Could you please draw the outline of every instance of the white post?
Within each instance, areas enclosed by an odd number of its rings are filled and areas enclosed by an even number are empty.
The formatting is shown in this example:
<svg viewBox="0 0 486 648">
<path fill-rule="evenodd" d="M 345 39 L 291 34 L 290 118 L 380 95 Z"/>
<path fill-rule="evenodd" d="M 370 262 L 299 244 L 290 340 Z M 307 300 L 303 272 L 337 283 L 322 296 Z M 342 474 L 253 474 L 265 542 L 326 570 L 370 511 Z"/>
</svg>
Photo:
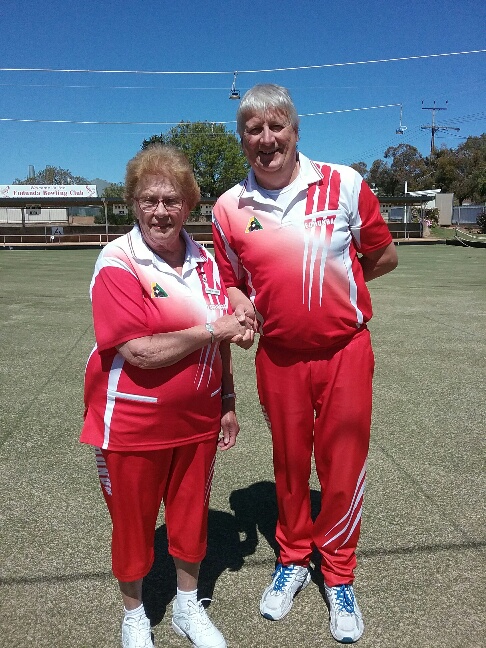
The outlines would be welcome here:
<svg viewBox="0 0 486 648">
<path fill-rule="evenodd" d="M 109 235 L 108 214 L 108 207 L 106 199 L 103 200 L 104 206 L 105 227 L 105 231 L 106 243 L 108 243 L 109 239 Z"/>
</svg>

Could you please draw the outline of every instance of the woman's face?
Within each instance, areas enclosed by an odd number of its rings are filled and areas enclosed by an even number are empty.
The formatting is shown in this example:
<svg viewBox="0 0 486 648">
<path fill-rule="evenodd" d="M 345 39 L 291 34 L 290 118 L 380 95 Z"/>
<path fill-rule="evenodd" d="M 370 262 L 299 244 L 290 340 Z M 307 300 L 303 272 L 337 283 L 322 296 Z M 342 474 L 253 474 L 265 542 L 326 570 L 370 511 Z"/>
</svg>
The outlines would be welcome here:
<svg viewBox="0 0 486 648">
<path fill-rule="evenodd" d="M 180 243 L 179 238 L 180 232 L 189 214 L 187 205 L 170 181 L 162 176 L 150 175 L 142 178 L 138 183 L 134 205 L 136 215 L 144 241 L 154 252 L 174 251 Z"/>
</svg>

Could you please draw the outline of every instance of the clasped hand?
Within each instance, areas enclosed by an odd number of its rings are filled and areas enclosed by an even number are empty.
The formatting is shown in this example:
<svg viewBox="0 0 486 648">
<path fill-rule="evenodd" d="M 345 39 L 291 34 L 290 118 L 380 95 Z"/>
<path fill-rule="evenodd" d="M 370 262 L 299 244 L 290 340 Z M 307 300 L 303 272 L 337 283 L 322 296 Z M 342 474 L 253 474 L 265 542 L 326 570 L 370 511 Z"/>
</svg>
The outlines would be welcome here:
<svg viewBox="0 0 486 648">
<path fill-rule="evenodd" d="M 254 336 L 256 328 L 255 313 L 254 309 L 248 306 L 238 305 L 232 315 L 225 315 L 217 319 L 213 324 L 216 339 L 220 341 L 225 340 L 247 349 L 253 344 Z"/>
<path fill-rule="evenodd" d="M 238 305 L 235 310 L 234 315 L 240 325 L 244 326 L 244 330 L 240 333 L 234 336 L 230 341 L 245 349 L 247 349 L 251 347 L 253 343 L 257 325 L 254 309 L 242 305 Z"/>
</svg>

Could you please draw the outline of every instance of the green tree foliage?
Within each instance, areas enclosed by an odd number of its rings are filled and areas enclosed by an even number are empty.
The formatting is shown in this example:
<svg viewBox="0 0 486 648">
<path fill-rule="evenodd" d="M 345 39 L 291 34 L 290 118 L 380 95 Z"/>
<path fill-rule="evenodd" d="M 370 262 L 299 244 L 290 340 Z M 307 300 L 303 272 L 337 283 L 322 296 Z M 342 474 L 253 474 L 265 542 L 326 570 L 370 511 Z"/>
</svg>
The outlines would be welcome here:
<svg viewBox="0 0 486 648">
<path fill-rule="evenodd" d="M 354 163 L 350 165 L 353 169 L 357 171 L 362 177 L 366 176 L 368 172 L 367 164 L 365 162 L 361 161 L 360 162 Z"/>
<path fill-rule="evenodd" d="M 479 214 L 476 221 L 479 227 L 482 234 L 486 234 L 486 210 L 485 210 Z"/>
<path fill-rule="evenodd" d="M 128 214 L 126 215 L 115 214 L 112 205 L 108 205 L 108 213 L 107 215 L 109 224 L 114 225 L 119 225 L 132 224 L 134 221 L 134 214 L 131 205 L 127 205 Z M 104 189 L 102 197 L 119 199 L 121 205 L 124 203 L 124 198 L 125 188 L 124 183 L 111 183 Z M 104 221 L 104 213 L 103 215 L 103 223 Z"/>
<path fill-rule="evenodd" d="M 111 183 L 103 190 L 103 197 L 110 198 L 119 198 L 122 203 L 124 200 L 124 196 L 125 188 L 124 183 Z"/>
<path fill-rule="evenodd" d="M 164 134 L 156 135 L 143 142 L 142 148 L 146 148 L 150 144 L 158 142 L 172 145 L 184 151 L 193 166 L 196 179 L 199 185 L 202 197 L 207 198 L 217 198 L 229 188 L 243 179 L 248 173 L 248 165 L 245 157 L 242 152 L 239 140 L 234 134 L 226 130 L 225 125 L 206 122 L 181 122 Z"/>
<path fill-rule="evenodd" d="M 112 205 L 107 205 L 107 217 L 109 225 L 119 225 L 132 224 L 134 221 L 134 216 L 130 205 L 127 206 L 128 214 L 126 215 L 115 214 Z M 110 183 L 103 191 L 102 197 L 107 198 L 114 198 L 119 199 L 119 204 L 124 204 L 125 200 L 124 197 L 125 187 L 123 183 Z M 96 218 L 95 216 L 95 223 L 100 224 L 105 223 L 104 208 Z"/>
<path fill-rule="evenodd" d="M 474 202 L 482 202 L 486 200 L 486 132 L 479 136 L 470 137 L 455 149 L 439 149 L 434 161 L 436 172 L 436 186 L 440 188 L 445 192 L 453 192 L 461 205 L 466 198 Z"/>
<path fill-rule="evenodd" d="M 480 136 L 470 137 L 455 149 L 441 148 L 430 158 L 422 156 L 416 147 L 403 143 L 397 146 L 387 148 L 384 154 L 384 159 L 375 160 L 367 173 L 363 173 L 367 166 L 361 161 L 351 166 L 360 172 L 380 196 L 392 196 L 403 195 L 406 181 L 408 191 L 413 191 L 437 188 L 446 193 L 453 193 L 460 205 L 466 198 L 474 202 L 484 202 L 486 198 L 486 133 Z"/>
<path fill-rule="evenodd" d="M 365 178 L 372 188 L 375 189 L 380 196 L 393 196 L 399 187 L 399 182 L 395 177 L 389 165 L 384 160 L 375 160 Z"/>
<path fill-rule="evenodd" d="M 427 184 L 433 181 L 432 175 L 427 166 L 427 162 L 416 147 L 410 145 L 405 143 L 402 143 L 397 146 L 387 148 L 384 154 L 385 159 L 390 161 L 390 169 L 398 185 L 398 188 L 403 192 L 406 181 L 409 192 L 425 189 Z"/>
<path fill-rule="evenodd" d="M 75 176 L 68 170 L 48 165 L 43 170 L 35 174 L 34 176 L 23 179 L 15 179 L 12 184 L 35 185 L 71 185 L 76 184 L 81 185 L 88 184 L 88 180 L 86 178 L 79 176 Z"/>
<path fill-rule="evenodd" d="M 393 196 L 403 194 L 407 182 L 407 190 L 413 191 L 425 188 L 431 177 L 431 173 L 427 166 L 428 161 L 424 159 L 416 147 L 403 143 L 396 146 L 387 148 L 384 154 L 385 160 L 375 160 L 365 178 L 377 191 L 380 196 Z"/>
</svg>

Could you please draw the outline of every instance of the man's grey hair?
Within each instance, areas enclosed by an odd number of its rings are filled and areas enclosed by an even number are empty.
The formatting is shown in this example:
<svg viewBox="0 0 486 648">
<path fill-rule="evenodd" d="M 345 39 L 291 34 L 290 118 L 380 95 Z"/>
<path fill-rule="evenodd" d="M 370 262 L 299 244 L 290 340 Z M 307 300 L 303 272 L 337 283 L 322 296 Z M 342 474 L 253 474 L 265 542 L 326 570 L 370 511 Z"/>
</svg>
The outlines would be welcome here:
<svg viewBox="0 0 486 648">
<path fill-rule="evenodd" d="M 241 138 L 245 129 L 245 125 L 248 120 L 256 114 L 261 114 L 268 110 L 277 110 L 283 112 L 288 118 L 295 131 L 298 132 L 299 126 L 299 118 L 295 107 L 288 91 L 285 87 L 273 84 L 258 84 L 247 91 L 244 95 L 237 111 L 237 131 Z"/>
</svg>

